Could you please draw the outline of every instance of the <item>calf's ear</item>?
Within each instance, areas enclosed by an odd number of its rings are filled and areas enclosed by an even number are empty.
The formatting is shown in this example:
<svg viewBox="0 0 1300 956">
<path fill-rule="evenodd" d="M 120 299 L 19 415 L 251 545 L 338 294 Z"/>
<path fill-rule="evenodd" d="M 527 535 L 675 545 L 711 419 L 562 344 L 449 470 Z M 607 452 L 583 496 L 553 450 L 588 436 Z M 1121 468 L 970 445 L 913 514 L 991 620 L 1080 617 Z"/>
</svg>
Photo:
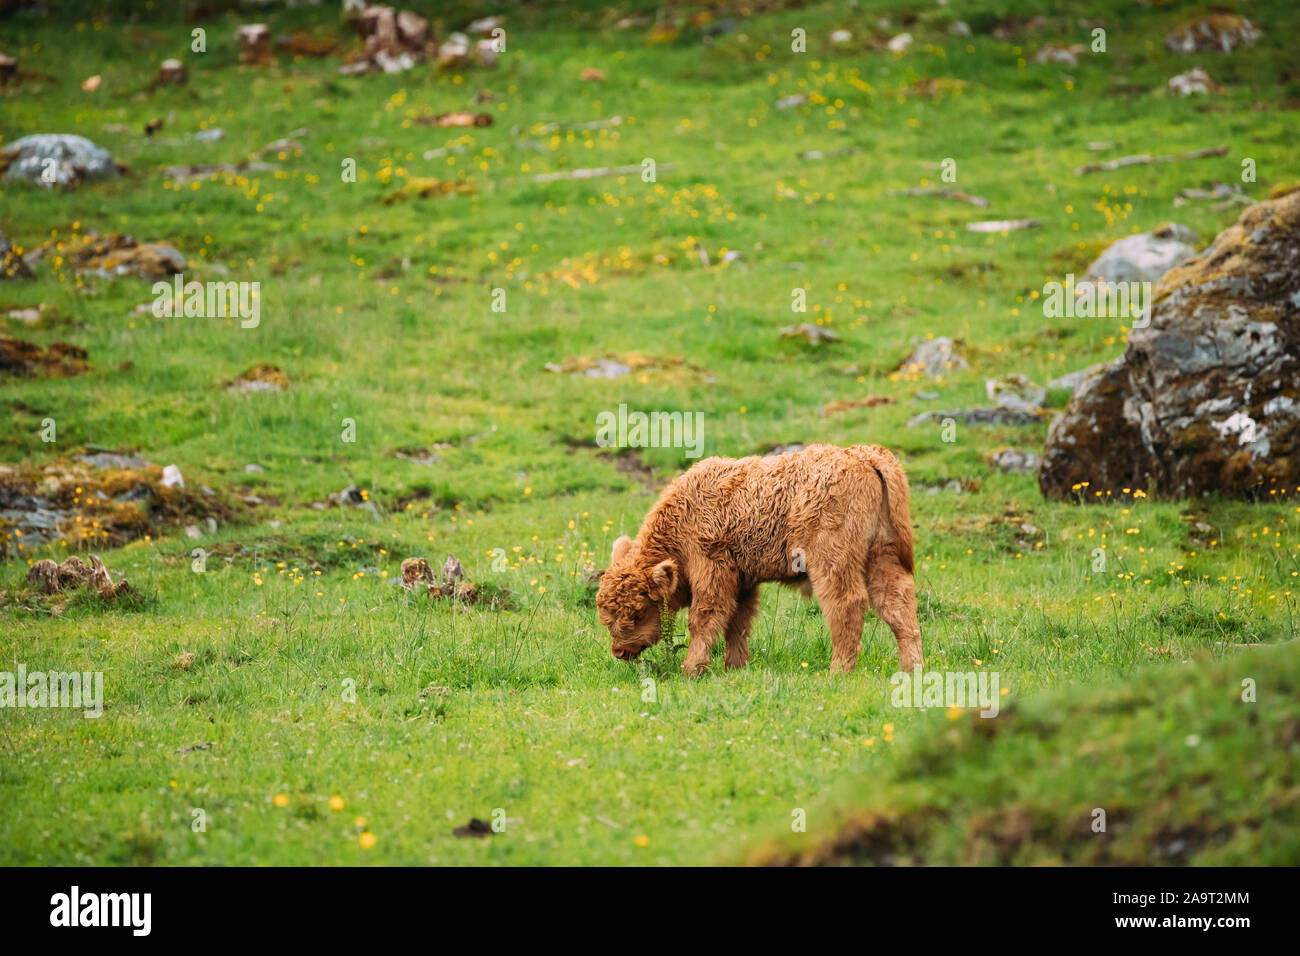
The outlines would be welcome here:
<svg viewBox="0 0 1300 956">
<path fill-rule="evenodd" d="M 655 566 L 651 573 L 651 585 L 649 589 L 650 598 L 657 601 L 665 599 L 675 591 L 678 583 L 678 572 L 676 566 L 672 560 L 664 560 Z"/>
<path fill-rule="evenodd" d="M 613 547 L 611 565 L 616 564 L 624 557 L 633 543 L 630 537 L 625 535 L 619 537 L 614 543 Z"/>
</svg>

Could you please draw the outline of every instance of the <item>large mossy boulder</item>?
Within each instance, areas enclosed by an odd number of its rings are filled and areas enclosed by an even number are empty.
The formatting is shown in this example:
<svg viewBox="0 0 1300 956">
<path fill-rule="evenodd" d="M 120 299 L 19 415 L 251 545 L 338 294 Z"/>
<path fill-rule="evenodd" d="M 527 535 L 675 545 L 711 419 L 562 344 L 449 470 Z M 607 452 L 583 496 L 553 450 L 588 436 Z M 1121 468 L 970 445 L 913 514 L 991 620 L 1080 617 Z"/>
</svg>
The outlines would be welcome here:
<svg viewBox="0 0 1300 956">
<path fill-rule="evenodd" d="M 1124 356 L 1096 368 L 1075 392 L 1063 414 L 1051 425 L 1039 475 L 1040 488 L 1047 498 L 1095 500 L 1138 488 L 1157 498 L 1176 499 L 1212 491 L 1243 498 L 1295 491 L 1300 485 L 1300 188 L 1249 208 L 1200 255 L 1166 273 L 1156 286 L 1150 325 L 1130 332 Z"/>
</svg>

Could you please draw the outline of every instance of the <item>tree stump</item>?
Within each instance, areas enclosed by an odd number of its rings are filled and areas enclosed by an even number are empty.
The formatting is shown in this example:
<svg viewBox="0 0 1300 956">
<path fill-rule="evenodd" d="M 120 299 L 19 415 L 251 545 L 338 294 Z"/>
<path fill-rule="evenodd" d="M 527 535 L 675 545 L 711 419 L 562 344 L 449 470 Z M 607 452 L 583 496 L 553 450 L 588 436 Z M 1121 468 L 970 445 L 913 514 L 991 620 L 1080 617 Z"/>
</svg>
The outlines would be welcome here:
<svg viewBox="0 0 1300 956">
<path fill-rule="evenodd" d="M 17 73 L 17 60 L 0 51 L 0 86 L 7 85 Z"/>
<path fill-rule="evenodd" d="M 161 64 L 156 79 L 157 85 L 184 85 L 187 81 L 187 71 L 182 62 L 176 59 L 168 59 Z"/>
<path fill-rule="evenodd" d="M 242 25 L 235 32 L 235 38 L 239 51 L 239 62 L 249 65 L 258 65 L 271 62 L 271 39 L 268 25 L 259 23 Z"/>
</svg>

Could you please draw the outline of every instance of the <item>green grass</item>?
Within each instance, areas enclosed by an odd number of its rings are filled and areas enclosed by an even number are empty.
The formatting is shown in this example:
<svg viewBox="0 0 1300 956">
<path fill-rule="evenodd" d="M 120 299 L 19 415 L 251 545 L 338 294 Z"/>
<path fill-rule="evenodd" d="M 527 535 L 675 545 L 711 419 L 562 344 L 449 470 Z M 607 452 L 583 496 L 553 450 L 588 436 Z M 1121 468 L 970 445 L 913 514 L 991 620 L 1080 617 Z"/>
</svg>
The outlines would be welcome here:
<svg viewBox="0 0 1300 956">
<path fill-rule="evenodd" d="M 1289 648 L 1244 653 L 1225 660 L 1143 669 L 1121 683 L 1050 693 L 986 719 L 967 709 L 934 715 L 899 747 L 904 754 L 877 775 L 853 777 L 820 806 L 807 810 L 806 831 L 764 844 L 750 854 L 750 861 L 772 864 L 1109 865 L 1292 865 L 1300 854 L 1300 788 L 1294 759 L 1300 736 L 1300 658 Z"/>
<path fill-rule="evenodd" d="M 864 3 L 857 13 L 829 3 L 750 16 L 706 48 L 691 34 L 659 46 L 596 5 L 508 11 L 509 47 L 499 71 L 339 77 L 335 60 L 236 65 L 233 13 L 207 20 L 208 53 L 188 54 L 191 25 L 172 12 L 0 19 L 0 48 L 59 80 L 0 91 L 4 144 L 32 131 L 82 132 L 132 168 L 129 176 L 63 193 L 0 185 L 0 229 L 24 249 L 98 229 L 176 245 L 200 278 L 262 282 L 261 326 L 220 319 L 157 319 L 133 310 L 153 298 L 147 281 L 80 279 L 50 251 L 33 281 L 0 284 L 0 302 L 51 305 L 71 320 L 31 330 L 7 319 L 3 334 L 86 347 L 95 371 L 78 379 L 0 381 L 0 459 L 23 467 L 57 465 L 94 443 L 179 465 L 188 484 L 264 500 L 197 542 L 178 529 L 97 553 L 144 597 L 127 608 L 80 598 L 59 612 L 24 589 L 28 563 L 69 549 L 25 550 L 0 567 L 0 652 L 7 668 L 103 670 L 107 705 L 99 721 L 62 711 L 0 710 L 0 863 L 695 863 L 743 858 L 750 840 L 789 829 L 791 807 L 818 805 L 850 773 L 867 807 L 944 736 L 888 702 L 894 641 L 872 618 L 855 675 L 831 679 L 829 638 L 814 603 L 767 589 L 747 670 L 685 682 L 667 645 L 632 665 L 613 660 L 582 576 L 650 507 L 645 468 L 660 482 L 686 466 L 679 449 L 643 449 L 619 460 L 595 447 L 596 414 L 619 406 L 704 412 L 704 454 L 746 455 L 783 441 L 880 442 L 900 453 L 913 484 L 922 626 L 931 667 L 998 671 L 1009 702 L 1156 673 L 1176 682 L 1186 660 L 1235 659 L 1242 644 L 1294 641 L 1300 568 L 1300 512 L 1293 497 L 1257 503 L 1129 499 L 1085 506 L 1044 502 L 1032 476 L 1002 475 L 984 462 L 999 447 L 1041 448 L 1046 428 L 958 428 L 955 443 L 907 420 L 920 411 L 984 404 L 984 378 L 1020 371 L 1039 383 L 1121 353 L 1125 329 L 1111 320 L 1045 320 L 1032 295 L 1115 239 L 1176 218 L 1210 241 L 1238 212 L 1170 203 L 1180 188 L 1238 179 L 1242 156 L 1257 160 L 1256 198 L 1298 178 L 1292 63 L 1300 10 L 1280 0 L 1250 6 L 1266 35 L 1251 51 L 1191 58 L 1164 51 L 1164 33 L 1200 8 L 1097 3 L 1111 50 L 1068 67 L 1032 63 L 1039 42 L 1087 40 L 1062 6 L 1027 2 L 1016 10 L 1053 16 L 1041 33 L 1009 43 L 987 35 L 1009 6 L 978 0 L 948 8 Z M 393 587 L 402 558 L 419 554 L 438 567 L 453 551 L 475 583 L 509 589 L 513 610 L 431 603 Z M 303 126 L 302 152 L 265 157 L 277 172 L 174 187 L 160 171 L 179 162 L 234 162 Z M 954 336 L 973 368 L 936 384 L 893 375 L 916 336 Z M 691 364 L 610 381 L 545 372 L 546 362 L 632 352 Z M 1075 165 L 1132 153 L 1170 153 L 1227 144 L 1227 157 L 1075 177 Z M 957 188 L 989 198 L 990 209 L 887 193 L 938 181 L 944 158 L 957 159 Z M 384 205 L 381 199 L 415 176 L 471 182 L 473 195 Z M 538 184 L 533 174 L 643 161 L 659 165 L 656 184 L 635 176 Z M 1167 99 L 1166 78 L 1199 63 L 1228 91 L 1207 101 Z M 262 362 L 280 365 L 293 383 L 284 393 L 230 394 L 221 384 Z M 916 41 L 905 57 L 864 49 L 879 16 L 903 22 Z M 469 107 L 493 113 L 490 128 L 431 130 L 415 118 Z M 158 61 L 183 57 L 190 85 L 142 93 Z M 379 513 L 310 507 L 352 483 L 365 489 Z M 777 334 L 796 320 L 826 324 L 841 341 L 815 348 Z M 460 841 L 451 828 L 501 809 L 506 835 Z M 989 236 L 966 232 L 970 220 L 1041 218 L 1042 228 Z M 273 35 L 328 21 L 318 9 L 268 12 Z M 874 394 L 897 402 L 823 418 L 824 404 Z M 534 127 L 618 117 L 615 129 L 546 133 Z M 951 795 L 968 777 L 939 760 L 933 793 Z M 924 77 L 965 83 L 932 99 L 909 92 Z M 225 128 L 224 141 L 166 145 L 206 125 Z M 1008 745 L 1001 777 L 1021 781 L 1024 755 Z M 1242 756 L 1268 765 L 1277 753 L 1244 737 Z M 933 840 L 935 859 L 959 858 L 952 834 Z M 859 152 L 816 162 L 796 152 L 861 147 Z M 421 466 L 394 453 L 422 447 L 442 458 Z M 1258 799 L 1286 798 L 1285 781 L 1269 776 Z M 808 54 L 788 52 L 792 28 L 808 30 Z M 790 313 L 792 289 L 807 290 L 808 315 Z M 195 545 L 212 554 L 203 574 L 189 569 Z M 979 36 L 950 36 L 949 20 L 967 19 Z M 856 38 L 840 53 L 826 39 L 838 27 Z M 341 159 L 357 159 L 358 183 L 341 182 Z M 796 92 L 815 101 L 783 111 L 774 102 Z M 57 420 L 59 442 L 41 441 L 44 418 Z M 587 66 L 604 69 L 606 83 L 580 82 Z M 160 116 L 167 126 L 152 140 L 139 129 Z M 495 288 L 506 289 L 507 312 L 491 311 Z M 956 477 L 970 490 L 926 492 Z M 1092 724 L 1074 735 L 1106 745 Z"/>
</svg>

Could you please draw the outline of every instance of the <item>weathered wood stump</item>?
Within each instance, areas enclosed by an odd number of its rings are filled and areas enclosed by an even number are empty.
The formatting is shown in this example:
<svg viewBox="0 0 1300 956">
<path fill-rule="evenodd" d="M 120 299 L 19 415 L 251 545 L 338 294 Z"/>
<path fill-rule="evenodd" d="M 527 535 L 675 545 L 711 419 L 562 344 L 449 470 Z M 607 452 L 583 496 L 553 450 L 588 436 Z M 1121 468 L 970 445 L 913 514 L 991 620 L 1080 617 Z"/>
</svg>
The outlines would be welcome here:
<svg viewBox="0 0 1300 956">
<path fill-rule="evenodd" d="M 156 79 L 157 85 L 184 85 L 188 80 L 186 68 L 180 60 L 174 59 L 167 59 L 160 65 Z"/>
<path fill-rule="evenodd" d="M 239 62 L 248 65 L 260 65 L 270 62 L 272 57 L 271 38 L 268 25 L 259 23 L 242 25 L 234 33 L 239 52 Z"/>
</svg>

